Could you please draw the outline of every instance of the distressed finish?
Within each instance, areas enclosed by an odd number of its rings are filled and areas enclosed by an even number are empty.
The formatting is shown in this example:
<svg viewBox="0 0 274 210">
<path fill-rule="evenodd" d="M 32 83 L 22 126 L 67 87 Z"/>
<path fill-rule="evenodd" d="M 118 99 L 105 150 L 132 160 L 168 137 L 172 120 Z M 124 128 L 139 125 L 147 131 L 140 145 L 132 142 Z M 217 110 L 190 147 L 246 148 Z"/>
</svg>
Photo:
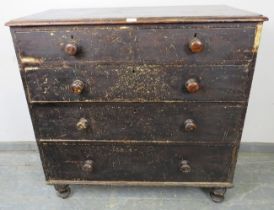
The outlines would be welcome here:
<svg viewBox="0 0 274 210">
<path fill-rule="evenodd" d="M 70 193 L 69 184 L 91 184 L 173 186 L 211 187 L 210 196 L 214 202 L 222 202 L 226 189 L 233 186 L 233 178 L 255 64 L 263 22 L 268 19 L 261 15 L 224 6 L 195 6 L 193 7 L 171 7 L 112 9 L 54 10 L 15 20 L 9 22 L 23 82 L 47 183 L 53 184 L 60 198 L 67 198 Z"/>
<path fill-rule="evenodd" d="M 208 66 L 158 65 L 98 65 L 90 64 L 82 65 L 76 64 L 66 68 L 26 69 L 26 80 L 29 92 L 28 98 L 32 103 L 43 102 L 67 102 L 72 101 L 93 102 L 100 101 L 104 102 L 143 101 L 204 101 L 222 101 L 233 102 L 231 101 L 245 102 L 249 95 L 249 88 L 254 69 L 249 66 L 238 65 L 232 66 L 214 66 L 206 65 Z M 83 81 L 84 87 L 80 94 L 76 94 L 70 90 L 70 85 L 77 80 Z M 189 79 L 196 79 L 200 89 L 192 93 L 185 87 Z"/>
<path fill-rule="evenodd" d="M 242 105 L 215 103 L 206 104 L 200 103 L 110 103 L 78 104 L 62 104 L 62 106 L 54 104 L 34 105 L 32 111 L 36 136 L 39 139 L 88 140 L 128 140 L 151 141 L 172 141 L 199 142 L 231 142 L 238 143 L 240 139 L 246 107 Z M 189 133 L 185 128 L 185 120 L 192 119 L 195 123 L 197 128 Z M 81 118 L 87 121 L 86 129 L 78 130 L 77 125 Z"/>
<path fill-rule="evenodd" d="M 150 63 L 155 64 L 159 63 L 204 64 L 221 64 L 225 63 L 229 64 L 240 63 L 246 64 L 252 59 L 253 53 L 253 47 L 256 24 L 251 23 L 239 28 L 236 24 L 218 26 L 209 24 L 191 27 L 177 24 L 167 26 L 163 25 L 127 26 L 123 25 L 115 26 L 103 26 L 85 27 L 87 26 L 69 27 L 33 28 L 23 29 L 19 28 L 14 30 L 14 34 L 20 58 L 29 57 L 34 57 L 42 60 L 45 66 L 55 62 L 64 62 L 68 63 L 77 61 L 84 62 L 90 61 L 108 63 L 128 63 L 132 62 L 137 63 Z M 198 37 L 203 42 L 204 48 L 202 52 L 198 53 L 192 53 L 188 46 L 194 37 Z M 75 44 L 77 47 L 77 51 L 74 56 L 68 55 L 66 51 L 67 44 Z M 244 37 L 244 39 L 239 39 L 239 37 Z"/>
<path fill-rule="evenodd" d="M 45 158 L 45 164 L 49 166 L 45 171 L 47 179 L 62 180 L 77 180 L 79 179 L 89 181 L 95 180 L 100 181 L 108 180 L 113 181 L 163 181 L 172 182 L 177 181 L 188 182 L 229 182 L 230 180 L 232 154 L 233 146 L 224 144 L 222 145 L 189 145 L 171 144 L 131 144 L 113 143 L 109 144 L 97 143 L 77 143 L 73 142 L 60 146 L 57 143 L 43 142 L 42 154 Z M 191 172 L 187 172 L 181 171 L 180 163 L 183 159 L 187 160 L 191 168 Z M 83 168 L 87 160 L 92 160 L 94 163 L 94 170 L 88 172 Z"/>
<path fill-rule="evenodd" d="M 154 7 L 142 7 L 104 8 L 82 9 L 52 10 L 13 20 L 6 24 L 10 26 L 28 26 L 35 25 L 33 26 L 50 25 L 87 25 L 94 24 L 92 25 L 109 24 L 131 24 L 154 23 L 193 23 L 206 22 L 204 23 L 213 22 L 257 22 L 267 20 L 267 18 L 256 13 L 242 10 L 222 5 L 199 6 L 176 6 Z"/>
</svg>

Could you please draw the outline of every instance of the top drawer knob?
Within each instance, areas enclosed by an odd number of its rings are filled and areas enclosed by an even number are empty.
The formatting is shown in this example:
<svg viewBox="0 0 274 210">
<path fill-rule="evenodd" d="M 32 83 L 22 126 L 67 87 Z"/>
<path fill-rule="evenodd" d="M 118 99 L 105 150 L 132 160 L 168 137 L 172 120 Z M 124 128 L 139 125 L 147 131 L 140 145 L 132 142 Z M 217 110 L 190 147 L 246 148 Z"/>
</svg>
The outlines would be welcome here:
<svg viewBox="0 0 274 210">
<path fill-rule="evenodd" d="M 84 88 L 84 83 L 80 80 L 77 80 L 73 81 L 73 82 L 70 87 L 72 92 L 73 92 L 73 93 L 78 95 L 82 93 Z"/>
<path fill-rule="evenodd" d="M 198 53 L 203 51 L 204 47 L 204 46 L 201 40 L 195 37 L 195 38 L 192 39 L 189 44 L 189 49 L 190 49 L 192 53 Z"/>
<path fill-rule="evenodd" d="M 71 56 L 75 56 L 77 52 L 77 45 L 74 43 L 70 43 L 66 44 L 66 45 L 64 49 L 65 53 Z"/>
<path fill-rule="evenodd" d="M 189 93 L 193 93 L 197 92 L 200 88 L 200 86 L 197 80 L 193 78 L 189 79 L 188 79 L 185 84 L 186 89 Z"/>
</svg>

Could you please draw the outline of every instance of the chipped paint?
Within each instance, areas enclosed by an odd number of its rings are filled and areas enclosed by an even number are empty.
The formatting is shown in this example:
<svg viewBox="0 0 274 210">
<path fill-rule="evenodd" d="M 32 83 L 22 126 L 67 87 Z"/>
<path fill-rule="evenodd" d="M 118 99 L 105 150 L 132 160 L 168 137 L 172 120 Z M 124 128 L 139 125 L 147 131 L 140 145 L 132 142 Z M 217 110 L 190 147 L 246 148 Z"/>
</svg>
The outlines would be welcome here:
<svg viewBox="0 0 274 210">
<path fill-rule="evenodd" d="M 171 186 L 200 187 L 206 188 L 219 187 L 225 187 L 229 188 L 233 187 L 233 184 L 229 182 L 185 182 L 179 181 L 181 182 L 163 181 L 120 181 L 122 180 L 116 181 L 99 181 L 77 180 L 64 180 L 58 179 L 60 180 L 54 179 L 50 179 L 46 181 L 46 183 L 51 185 L 56 184 L 75 184 L 96 185 L 101 185 L 122 186 Z"/>
<path fill-rule="evenodd" d="M 258 49 L 260 41 L 262 28 L 263 24 L 262 23 L 258 23 L 255 31 L 255 36 L 252 52 L 255 53 L 256 53 Z"/>
<path fill-rule="evenodd" d="M 20 59 L 22 64 L 25 65 L 31 65 L 29 66 L 34 65 L 39 65 L 43 63 L 43 59 L 39 58 L 31 57 L 21 57 Z"/>
<path fill-rule="evenodd" d="M 127 26 L 120 26 L 120 29 L 124 30 L 125 29 L 129 29 L 129 27 Z"/>
<path fill-rule="evenodd" d="M 41 68 L 37 67 L 24 67 L 24 70 L 27 71 L 32 71 L 39 70 Z"/>
<path fill-rule="evenodd" d="M 109 101 L 116 102 L 166 102 L 201 101 L 230 102 L 235 101 L 239 103 L 244 102 L 248 95 L 247 85 L 248 75 L 246 72 L 246 66 L 207 66 L 207 69 L 203 66 L 183 67 L 180 65 L 152 65 L 148 64 L 138 65 L 125 65 L 92 64 L 74 65 L 67 63 L 69 68 L 63 68 L 63 62 L 59 68 L 39 66 L 40 70 L 28 75 L 26 79 L 27 84 L 30 88 L 32 95 L 30 103 L 69 102 L 105 102 Z M 187 80 L 194 76 L 196 80 L 201 81 L 201 90 L 196 94 L 190 94 L 186 92 L 184 84 Z M 68 86 L 77 79 L 79 79 L 85 84 L 84 93 L 81 97 L 77 97 L 69 91 Z M 50 88 L 46 95 L 41 92 L 41 88 L 46 86 Z M 44 84 L 43 78 L 49 78 L 48 84 Z M 202 90 L 206 88 L 206 93 Z M 208 84 L 206 87 L 202 84 Z"/>
<path fill-rule="evenodd" d="M 258 24 L 254 35 L 256 23 L 217 23 L 203 24 L 199 23 L 191 24 L 164 24 L 134 25 L 134 22 L 142 24 L 143 19 L 123 18 L 123 22 L 127 21 L 127 25 L 78 26 L 46 27 L 18 27 L 13 32 L 19 59 L 25 65 L 19 65 L 23 70 L 36 72 L 22 72 L 22 77 L 47 180 L 51 184 L 62 184 L 57 190 L 67 190 L 63 184 L 118 184 L 192 186 L 207 187 L 231 187 L 237 156 L 237 146 L 239 145 L 254 67 L 256 52 L 259 45 L 262 24 Z M 83 159 L 92 156 L 104 158 L 103 154 L 111 154 L 113 160 L 103 166 L 109 169 L 117 168 L 131 171 L 132 167 L 127 160 L 133 157 L 136 162 L 134 166 L 139 173 L 137 181 L 120 173 L 116 179 L 103 181 L 87 181 L 91 177 L 81 170 Z M 166 160 L 181 156 L 182 152 L 197 157 L 197 167 L 204 166 L 206 174 L 202 171 L 197 174 L 197 178 L 204 177 L 200 182 L 195 182 L 196 177 L 179 182 L 174 179 L 174 172 L 163 173 L 163 166 Z M 205 40 L 217 40 L 211 43 L 208 55 L 202 53 L 199 59 L 194 58 L 182 47 L 182 34 L 187 29 L 195 34 L 197 30 L 205 32 Z M 84 50 L 79 60 L 64 55 L 63 46 L 71 39 L 72 33 L 75 41 L 80 41 Z M 194 134 L 186 133 L 181 129 L 183 118 L 188 116 L 194 112 L 200 131 Z M 186 80 L 196 75 L 201 82 L 202 91 L 192 95 L 184 92 L 183 86 Z M 87 86 L 84 93 L 80 97 L 70 94 L 69 85 L 76 79 L 82 79 Z M 83 132 L 79 132 L 75 126 L 81 116 L 88 120 L 88 125 Z M 250 44 L 246 49 L 239 47 L 243 39 L 248 40 L 255 38 L 254 45 Z M 63 171 L 56 166 L 51 156 L 67 169 Z M 97 170 L 100 178 L 109 177 L 108 173 Z M 232 45 L 221 41 L 232 38 L 237 37 Z M 178 162 L 170 162 L 172 168 L 178 167 Z M 20 58 L 21 52 L 32 56 Z M 208 164 L 212 160 L 216 162 L 215 166 Z M 210 182 L 221 178 L 223 182 Z M 76 158 L 70 159 L 72 151 Z M 90 34 L 92 34 L 92 42 L 90 45 Z M 209 180 L 207 171 L 212 175 Z M 243 33 L 249 35 L 243 38 Z M 33 57 L 39 55 L 42 59 Z M 42 103 L 37 106 L 32 103 Z M 48 34 L 37 33 L 42 31 Z M 226 50 L 215 50 L 221 48 Z"/>
</svg>

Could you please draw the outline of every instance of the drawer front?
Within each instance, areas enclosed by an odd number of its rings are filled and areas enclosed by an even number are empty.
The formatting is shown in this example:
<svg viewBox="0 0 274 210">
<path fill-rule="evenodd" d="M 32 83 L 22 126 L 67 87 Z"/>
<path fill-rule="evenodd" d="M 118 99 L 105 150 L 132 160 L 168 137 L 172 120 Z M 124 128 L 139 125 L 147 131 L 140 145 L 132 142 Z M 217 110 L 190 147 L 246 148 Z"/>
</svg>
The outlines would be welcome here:
<svg viewBox="0 0 274 210">
<path fill-rule="evenodd" d="M 253 52 L 253 46 L 256 23 L 244 24 L 239 23 L 235 24 L 224 24 L 217 26 L 210 24 L 183 24 L 161 25 L 125 26 L 92 26 L 58 27 L 48 28 L 44 27 L 40 28 L 30 28 L 25 29 L 21 28 L 14 29 L 16 44 L 18 48 L 19 58 L 30 57 L 34 57 L 43 60 L 43 63 L 58 61 L 60 66 L 65 62 L 85 61 L 108 62 L 127 62 L 150 63 L 156 64 L 159 63 L 207 64 L 221 64 L 248 63 L 252 58 Z M 193 53 L 189 45 L 193 44 L 193 41 L 198 39 L 202 45 L 203 50 L 197 53 Z M 197 48 L 193 50 L 196 52 Z"/>
<path fill-rule="evenodd" d="M 49 102 L 68 101 L 152 101 L 247 101 L 249 94 L 249 89 L 252 77 L 253 70 L 245 66 L 204 66 L 158 65 L 75 65 L 69 68 L 52 68 L 26 71 L 26 78 L 28 89 L 29 99 L 32 103 L 45 101 Z M 79 80 L 83 83 L 81 93 L 72 91 L 73 84 Z"/>
<path fill-rule="evenodd" d="M 79 181 L 83 180 L 104 181 L 160 181 L 205 182 L 222 182 L 229 181 L 229 175 L 232 165 L 232 156 L 236 149 L 229 145 L 214 146 L 202 145 L 181 145 L 171 144 L 161 145 L 153 144 L 149 145 L 135 144 L 113 144 L 83 143 L 79 144 L 74 142 L 68 142 L 61 144 L 42 142 L 40 146 L 45 173 L 48 180 L 75 180 Z"/>
<path fill-rule="evenodd" d="M 32 106 L 32 116 L 37 140 L 38 139 L 99 140 L 117 140 L 158 141 L 215 142 L 236 142 L 240 140 L 246 107 L 241 105 L 232 105 L 220 103 L 90 103 L 74 103 L 72 104 L 54 104 L 36 105 Z"/>
</svg>

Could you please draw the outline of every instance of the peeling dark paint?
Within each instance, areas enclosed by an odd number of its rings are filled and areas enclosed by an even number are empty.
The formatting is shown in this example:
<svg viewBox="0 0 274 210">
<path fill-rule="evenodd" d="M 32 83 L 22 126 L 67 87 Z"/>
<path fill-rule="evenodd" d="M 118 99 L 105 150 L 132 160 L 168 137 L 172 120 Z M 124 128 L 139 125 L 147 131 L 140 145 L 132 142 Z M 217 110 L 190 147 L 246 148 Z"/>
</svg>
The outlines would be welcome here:
<svg viewBox="0 0 274 210">
<path fill-rule="evenodd" d="M 135 24 L 95 25 L 45 26 L 11 27 L 12 34 L 21 74 L 44 169 L 48 183 L 55 184 L 57 192 L 69 194 L 68 184 L 105 183 L 134 183 L 141 185 L 148 183 L 156 183 L 199 187 L 231 188 L 254 69 L 262 23 L 264 16 L 242 22 L 232 22 L 228 18 L 224 22 L 180 23 L 175 18 L 168 24 L 159 23 Z M 204 46 L 203 51 L 196 53 L 190 52 L 189 43 L 195 37 L 199 38 Z M 189 94 L 185 88 L 185 82 L 192 78 L 199 83 L 199 91 Z M 84 88 L 81 94 L 76 95 L 71 92 L 70 85 L 76 80 L 82 80 Z M 184 132 L 184 122 L 189 119 L 195 122 L 196 129 L 191 132 Z M 71 42 L 75 49 L 75 56 L 67 55 L 64 49 Z M 192 168 L 185 174 L 181 172 L 179 166 L 182 161 Z M 82 168 L 87 163 L 92 163 L 92 169 L 88 172 Z M 217 188 L 212 193 L 219 193 Z"/>
</svg>

